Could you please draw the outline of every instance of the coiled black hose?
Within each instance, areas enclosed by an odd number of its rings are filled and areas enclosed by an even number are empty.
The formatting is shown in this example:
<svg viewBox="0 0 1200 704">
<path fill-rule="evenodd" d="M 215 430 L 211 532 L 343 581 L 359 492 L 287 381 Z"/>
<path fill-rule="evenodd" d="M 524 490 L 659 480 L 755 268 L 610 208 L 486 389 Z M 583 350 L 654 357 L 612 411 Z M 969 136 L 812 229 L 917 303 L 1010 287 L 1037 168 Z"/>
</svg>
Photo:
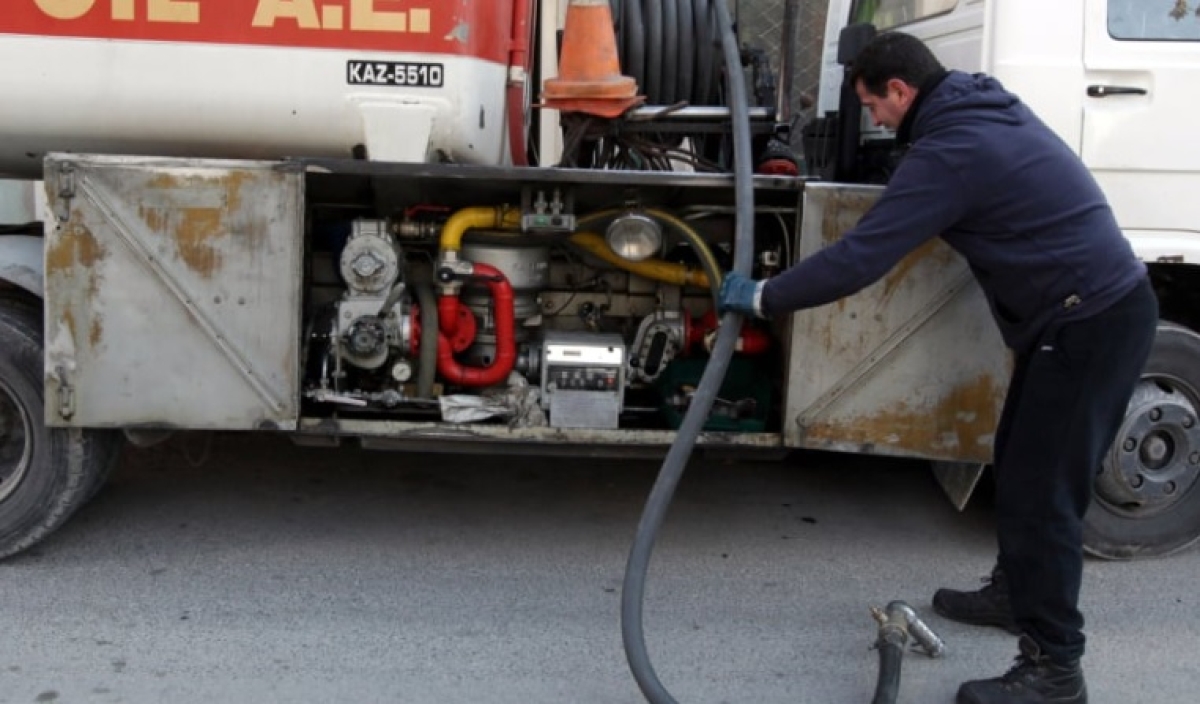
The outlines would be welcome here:
<svg viewBox="0 0 1200 704">
<path fill-rule="evenodd" d="M 712 105 L 719 99 L 721 69 L 724 58 L 718 48 L 720 37 L 716 12 L 718 0 L 610 0 L 618 37 L 618 48 L 623 72 L 636 80 L 648 103 L 654 105 L 672 105 L 682 102 L 700 106 Z M 740 53 L 735 64 L 740 66 Z"/>
</svg>

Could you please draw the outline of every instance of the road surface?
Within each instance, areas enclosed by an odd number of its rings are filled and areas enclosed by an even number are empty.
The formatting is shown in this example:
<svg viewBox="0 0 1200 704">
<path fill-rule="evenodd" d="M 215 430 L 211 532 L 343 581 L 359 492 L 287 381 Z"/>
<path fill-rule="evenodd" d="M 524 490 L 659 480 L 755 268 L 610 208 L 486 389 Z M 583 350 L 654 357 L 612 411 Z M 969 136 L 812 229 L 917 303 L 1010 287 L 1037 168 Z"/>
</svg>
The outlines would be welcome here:
<svg viewBox="0 0 1200 704">
<path fill-rule="evenodd" d="M 634 704 L 643 701 L 624 661 L 619 628 L 619 599 L 627 551 L 657 466 L 654 462 L 401 454 L 297 448 L 278 436 L 188 435 L 151 450 L 128 450 L 108 486 L 50 540 L 0 567 L 0 703 L 403 702 L 439 704 Z M 846 704 L 870 702 L 876 673 L 875 628 L 867 607 L 902 598 L 912 604 L 947 641 L 950 654 L 937 662 L 912 653 L 905 660 L 900 702 L 950 703 L 961 680 L 1002 673 L 1016 653 L 1015 639 L 1000 631 L 959 626 L 931 614 L 928 598 L 939 585 L 972 586 L 990 569 L 994 546 L 986 500 L 957 514 L 921 465 L 814 453 L 779 463 L 704 461 L 689 469 L 654 555 L 645 617 L 650 651 L 662 680 L 681 703 Z M 1140 563 L 1087 563 L 1084 598 L 1091 648 L 1085 663 L 1093 704 L 1194 702 L 1199 684 L 1200 549 L 1168 558 Z"/>
</svg>

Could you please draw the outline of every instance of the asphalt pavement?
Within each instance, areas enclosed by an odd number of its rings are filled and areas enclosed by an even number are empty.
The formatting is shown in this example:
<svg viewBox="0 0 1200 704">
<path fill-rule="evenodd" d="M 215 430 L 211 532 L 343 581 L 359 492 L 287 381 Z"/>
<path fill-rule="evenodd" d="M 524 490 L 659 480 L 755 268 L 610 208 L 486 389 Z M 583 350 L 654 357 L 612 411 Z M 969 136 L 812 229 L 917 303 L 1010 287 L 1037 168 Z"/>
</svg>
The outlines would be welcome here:
<svg viewBox="0 0 1200 704">
<path fill-rule="evenodd" d="M 0 566 L 0 702 L 170 703 L 233 702 L 330 703 L 635 704 L 642 701 L 620 647 L 619 602 L 625 559 L 658 464 L 646 461 L 411 454 L 299 448 L 275 436 L 187 435 L 152 450 L 128 450 L 108 486 L 50 540 Z M 990 568 L 994 552 L 987 500 L 956 513 L 921 464 L 850 456 L 802 453 L 782 463 L 700 460 L 689 469 L 653 556 L 645 621 L 650 651 L 661 680 L 682 703 L 845 704 L 870 702 L 876 676 L 875 629 L 869 606 L 908 601 L 947 642 L 948 656 L 934 661 L 912 652 L 905 658 L 900 702 L 949 704 L 961 680 L 1001 674 L 1016 654 L 1016 640 L 1002 631 L 955 625 L 930 612 L 929 597 L 938 586 L 973 587 Z M 1195 702 L 1200 684 L 1200 548 L 1162 559 L 1129 563 L 1088 562 L 1083 592 L 1091 648 L 1085 662 L 1092 704 Z"/>
</svg>

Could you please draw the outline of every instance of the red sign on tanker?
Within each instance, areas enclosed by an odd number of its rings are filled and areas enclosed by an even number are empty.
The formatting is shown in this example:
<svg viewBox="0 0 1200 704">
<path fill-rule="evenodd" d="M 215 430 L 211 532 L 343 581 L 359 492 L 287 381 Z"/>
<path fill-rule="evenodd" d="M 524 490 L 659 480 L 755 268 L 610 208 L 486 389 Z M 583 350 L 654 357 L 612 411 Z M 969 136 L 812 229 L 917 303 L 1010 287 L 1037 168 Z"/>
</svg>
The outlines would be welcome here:
<svg viewBox="0 0 1200 704">
<path fill-rule="evenodd" d="M 505 63 L 513 0 L 478 0 L 474 2 L 444 2 L 440 0 L 3 0 L 6 7 L 0 14 L 0 33 L 114 39 L 311 47 L 468 55 Z"/>
</svg>

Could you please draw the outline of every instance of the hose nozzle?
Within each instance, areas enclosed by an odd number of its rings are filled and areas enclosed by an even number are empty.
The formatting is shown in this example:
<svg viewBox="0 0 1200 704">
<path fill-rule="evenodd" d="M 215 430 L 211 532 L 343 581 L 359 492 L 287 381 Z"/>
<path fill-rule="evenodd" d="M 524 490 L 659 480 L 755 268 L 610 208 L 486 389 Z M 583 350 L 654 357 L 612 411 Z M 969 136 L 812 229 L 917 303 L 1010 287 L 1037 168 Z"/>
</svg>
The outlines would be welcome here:
<svg viewBox="0 0 1200 704">
<path fill-rule="evenodd" d="M 899 629 L 907 636 L 911 635 L 920 649 L 928 656 L 932 658 L 939 658 L 945 654 L 946 648 L 944 641 L 926 624 L 918 617 L 916 613 L 909 605 L 902 601 L 892 601 L 884 610 L 877 607 L 871 607 L 871 613 L 880 626 L 880 637 L 883 638 L 885 630 Z"/>
</svg>

